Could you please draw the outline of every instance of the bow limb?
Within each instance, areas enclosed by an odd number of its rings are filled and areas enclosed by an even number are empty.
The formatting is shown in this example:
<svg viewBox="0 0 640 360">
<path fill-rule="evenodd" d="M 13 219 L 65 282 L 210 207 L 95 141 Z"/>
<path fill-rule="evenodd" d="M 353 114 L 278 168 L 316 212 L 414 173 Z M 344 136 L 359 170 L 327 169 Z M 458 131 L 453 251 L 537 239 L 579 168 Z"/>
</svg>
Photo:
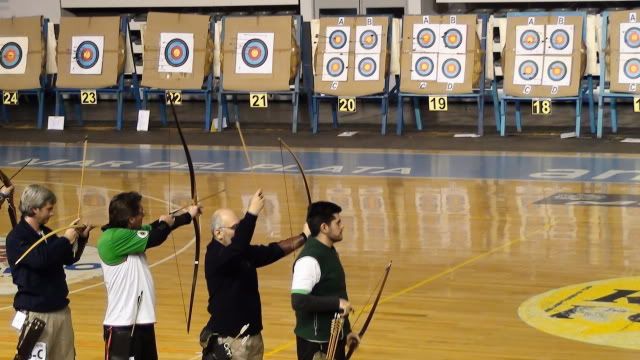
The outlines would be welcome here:
<svg viewBox="0 0 640 360">
<path fill-rule="evenodd" d="M 194 217 L 193 222 L 195 237 L 195 248 L 194 263 L 191 292 L 190 296 L 189 309 L 187 321 L 187 333 L 189 333 L 190 329 L 195 293 L 197 282 L 200 253 L 201 238 L 199 221 L 198 217 Z M 197 205 L 198 201 L 194 168 L 191 156 L 179 122 L 173 101 L 171 101 L 170 104 L 175 122 L 185 154 L 189 170 L 190 183 L 192 202 L 193 205 Z"/>
<path fill-rule="evenodd" d="M 59 233 L 68 229 L 80 229 L 85 227 L 87 225 L 76 225 L 79 219 L 75 219 L 70 225 L 52 230 L 49 234 L 44 235 L 33 244 L 19 257 L 14 266 L 16 266 L 31 252 L 40 244 L 49 238 Z"/>
<path fill-rule="evenodd" d="M 8 215 L 13 229 L 17 224 L 17 220 L 13 196 L 11 196 L 6 200 L 8 204 Z M 0 172 L 0 179 L 2 180 L 3 186 L 8 187 L 12 186 L 12 184 L 10 179 L 1 169 Z"/>
<path fill-rule="evenodd" d="M 311 197 L 310 190 L 307 179 L 304 172 L 304 169 L 301 163 L 295 154 L 287 144 L 280 138 L 278 139 L 281 145 L 282 146 L 290 153 L 293 158 L 302 177 L 304 184 L 307 196 L 308 203 L 310 206 L 312 202 Z M 283 163 L 283 167 L 284 169 L 284 165 Z"/>
<path fill-rule="evenodd" d="M 362 339 L 371 321 L 376 310 L 378 304 L 381 298 L 381 295 L 385 286 L 389 273 L 391 268 L 392 262 L 388 262 L 390 263 L 386 266 L 384 276 L 377 294 L 370 311 L 358 335 L 360 339 Z M 349 344 L 348 349 L 346 356 L 346 360 L 350 359 L 356 348 L 351 344 Z"/>
</svg>

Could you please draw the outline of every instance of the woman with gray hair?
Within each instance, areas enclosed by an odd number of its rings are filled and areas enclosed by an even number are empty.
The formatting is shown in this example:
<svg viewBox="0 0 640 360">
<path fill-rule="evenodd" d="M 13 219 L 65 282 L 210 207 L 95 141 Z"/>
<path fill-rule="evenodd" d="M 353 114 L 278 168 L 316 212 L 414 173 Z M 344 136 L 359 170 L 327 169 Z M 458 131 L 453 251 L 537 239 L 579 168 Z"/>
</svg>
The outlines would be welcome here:
<svg viewBox="0 0 640 360">
<path fill-rule="evenodd" d="M 7 257 L 11 269 L 13 282 L 18 288 L 13 304 L 17 312 L 16 319 L 22 319 L 22 323 L 27 324 L 37 318 L 45 323 L 44 330 L 35 341 L 43 344 L 48 358 L 52 359 L 71 360 L 75 358 L 74 338 L 68 295 L 69 294 L 63 266 L 75 264 L 79 260 L 86 245 L 93 226 L 87 225 L 79 229 L 67 229 L 63 236 L 52 235 L 34 248 L 16 265 L 17 261 L 34 243 L 53 231 L 46 225 L 54 214 L 56 196 L 52 191 L 40 185 L 33 184 L 26 187 L 21 196 L 19 208 L 22 215 L 18 225 L 7 235 L 6 244 Z M 16 359 L 31 358 L 31 349 L 26 349 L 19 347 Z M 22 329 L 21 339 L 27 336 L 27 325 L 19 324 Z"/>
</svg>

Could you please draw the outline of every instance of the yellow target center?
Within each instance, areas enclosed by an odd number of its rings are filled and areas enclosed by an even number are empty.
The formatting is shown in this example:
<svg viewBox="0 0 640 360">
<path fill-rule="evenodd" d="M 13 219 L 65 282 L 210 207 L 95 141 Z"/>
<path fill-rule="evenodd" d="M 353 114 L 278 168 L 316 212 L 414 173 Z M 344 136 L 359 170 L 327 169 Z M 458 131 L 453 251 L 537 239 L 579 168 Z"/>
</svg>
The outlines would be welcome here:
<svg viewBox="0 0 640 360">
<path fill-rule="evenodd" d="M 367 64 L 369 63 L 365 64 L 364 65 L 363 67 L 365 71 L 369 71 L 371 68 L 371 64 Z"/>
<path fill-rule="evenodd" d="M 420 69 L 424 71 L 426 71 L 428 69 L 428 65 L 426 63 L 422 63 L 421 65 L 420 63 Z"/>
<path fill-rule="evenodd" d="M 88 60 L 91 58 L 91 52 L 87 50 L 83 51 L 82 55 L 83 59 Z"/>
<path fill-rule="evenodd" d="M 334 37 L 334 42 L 337 44 L 343 43 L 341 42 L 343 41 L 341 36 L 338 35 Z"/>
<path fill-rule="evenodd" d="M 637 33 L 635 32 L 631 34 L 630 39 L 631 41 L 636 42 L 639 40 L 640 40 L 640 35 Z"/>
<path fill-rule="evenodd" d="M 9 60 L 13 60 L 15 57 L 15 53 L 13 51 L 9 51 L 5 56 L 5 58 Z"/>
<path fill-rule="evenodd" d="M 556 37 L 556 43 L 558 44 L 562 44 L 565 40 L 563 36 L 560 35 Z"/>
<path fill-rule="evenodd" d="M 554 67 L 552 71 L 554 75 L 560 75 L 562 72 L 562 70 L 558 67 L 555 68 Z"/>
<path fill-rule="evenodd" d="M 422 36 L 422 41 L 426 43 L 428 43 L 430 40 L 430 35 L 428 34 L 426 34 Z"/>
<path fill-rule="evenodd" d="M 534 37 L 530 35 L 526 37 L 525 42 L 528 44 L 533 44 L 534 42 Z"/>
<path fill-rule="evenodd" d="M 633 74 L 634 73 L 638 72 L 639 69 L 637 65 L 633 64 L 630 66 L 630 70 Z"/>
<path fill-rule="evenodd" d="M 258 56 L 259 55 L 259 51 L 255 48 L 250 51 L 250 53 L 251 57 L 255 57 L 254 58 Z"/>
<path fill-rule="evenodd" d="M 530 66 L 526 66 L 524 69 L 524 73 L 527 74 L 529 74 L 533 73 L 533 68 Z"/>
<path fill-rule="evenodd" d="M 449 64 L 447 67 L 448 72 L 454 72 L 456 70 L 456 66 L 452 64 Z"/>
<path fill-rule="evenodd" d="M 339 70 L 340 66 L 339 64 L 335 63 L 331 65 L 332 72 L 333 70 L 334 72 Z"/>
<path fill-rule="evenodd" d="M 175 57 L 180 57 L 181 55 L 181 50 L 178 48 L 174 48 L 172 51 L 172 55 Z"/>
<path fill-rule="evenodd" d="M 450 35 L 448 38 L 450 43 L 454 43 L 457 42 L 457 36 L 455 35 Z"/>
<path fill-rule="evenodd" d="M 369 35 L 370 36 L 365 37 L 365 41 L 368 45 L 369 44 L 373 43 L 373 36 Z"/>
</svg>

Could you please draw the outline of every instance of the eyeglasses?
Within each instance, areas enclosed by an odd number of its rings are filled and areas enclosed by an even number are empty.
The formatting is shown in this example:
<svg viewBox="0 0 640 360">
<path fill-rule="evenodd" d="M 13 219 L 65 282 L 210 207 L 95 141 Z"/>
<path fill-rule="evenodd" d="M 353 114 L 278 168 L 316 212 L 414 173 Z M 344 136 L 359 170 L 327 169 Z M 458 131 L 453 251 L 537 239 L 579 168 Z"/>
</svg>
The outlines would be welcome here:
<svg viewBox="0 0 640 360">
<path fill-rule="evenodd" d="M 229 227 L 220 227 L 220 229 L 229 229 L 234 231 L 238 229 L 239 223 L 237 223 Z"/>
</svg>

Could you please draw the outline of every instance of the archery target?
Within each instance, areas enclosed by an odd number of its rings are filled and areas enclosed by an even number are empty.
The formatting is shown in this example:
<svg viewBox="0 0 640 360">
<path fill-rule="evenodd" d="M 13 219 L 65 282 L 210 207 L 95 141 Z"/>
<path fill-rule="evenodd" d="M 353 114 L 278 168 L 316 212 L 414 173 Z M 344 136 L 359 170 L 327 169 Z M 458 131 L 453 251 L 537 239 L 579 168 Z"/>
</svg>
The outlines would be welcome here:
<svg viewBox="0 0 640 360">
<path fill-rule="evenodd" d="M 620 23 L 620 52 L 626 53 L 635 52 L 640 52 L 640 23 Z"/>
<path fill-rule="evenodd" d="M 573 41 L 574 25 L 546 25 L 546 32 L 547 36 L 546 43 L 546 54 L 565 55 L 571 55 L 573 52 Z"/>
<path fill-rule="evenodd" d="M 348 54 L 344 53 L 325 53 L 323 59 L 323 64 L 322 81 L 347 81 L 348 69 Z"/>
<path fill-rule="evenodd" d="M 356 54 L 355 59 L 356 68 L 354 76 L 354 81 L 375 81 L 379 80 L 379 54 Z"/>
<path fill-rule="evenodd" d="M 193 73 L 193 61 L 194 39 L 193 33 L 160 33 L 160 47 L 158 72 L 171 73 Z"/>
<path fill-rule="evenodd" d="M 72 36 L 72 40 L 70 70 L 70 74 L 76 74 L 80 75 L 89 74 L 98 75 L 102 73 L 104 38 L 103 36 Z"/>
<path fill-rule="evenodd" d="M 466 52 L 466 43 L 467 29 L 466 24 L 440 24 L 440 41 L 441 39 L 440 52 L 443 53 L 456 53 L 458 54 Z"/>
<path fill-rule="evenodd" d="M 438 65 L 437 69 L 438 69 L 437 81 L 444 83 L 464 83 L 465 67 L 466 55 L 448 54 L 439 54 Z"/>
<path fill-rule="evenodd" d="M 545 31 L 544 25 L 520 25 L 516 27 L 516 55 L 544 54 L 544 48 L 543 44 Z"/>
<path fill-rule="evenodd" d="M 326 36 L 327 40 L 325 48 L 325 53 L 345 52 L 349 52 L 350 33 L 351 29 L 349 26 L 328 26 L 326 29 Z"/>
<path fill-rule="evenodd" d="M 273 69 L 273 55 L 274 33 L 238 33 L 237 37 L 236 60 L 236 73 L 241 74 L 271 74 Z"/>
<path fill-rule="evenodd" d="M 24 74 L 26 69 L 28 49 L 28 37 L 0 37 L 0 74 Z"/>
<path fill-rule="evenodd" d="M 355 49 L 356 54 L 359 53 L 371 53 L 375 54 L 380 53 L 381 49 L 382 33 L 382 25 L 372 25 L 370 26 L 356 26 L 356 40 L 357 38 Z"/>
<path fill-rule="evenodd" d="M 439 42 L 438 40 L 440 32 L 440 26 L 437 24 L 414 24 L 413 27 L 413 48 L 412 48 L 414 52 L 426 52 L 437 53 L 439 50 Z"/>
<path fill-rule="evenodd" d="M 516 85 L 541 85 L 543 70 L 543 56 L 516 56 L 515 61 L 513 83 Z"/>
<path fill-rule="evenodd" d="M 412 66 L 411 71 L 411 80 L 420 81 L 436 81 L 438 72 L 437 70 L 438 64 L 438 59 L 437 54 L 419 53 L 413 53 L 411 62 Z"/>
<path fill-rule="evenodd" d="M 620 54 L 620 58 L 618 80 L 619 83 L 634 84 L 640 84 L 640 54 Z"/>
<path fill-rule="evenodd" d="M 571 57 L 549 56 L 545 56 L 544 61 L 544 67 L 542 85 L 553 86 L 569 86 L 571 78 Z"/>
</svg>

